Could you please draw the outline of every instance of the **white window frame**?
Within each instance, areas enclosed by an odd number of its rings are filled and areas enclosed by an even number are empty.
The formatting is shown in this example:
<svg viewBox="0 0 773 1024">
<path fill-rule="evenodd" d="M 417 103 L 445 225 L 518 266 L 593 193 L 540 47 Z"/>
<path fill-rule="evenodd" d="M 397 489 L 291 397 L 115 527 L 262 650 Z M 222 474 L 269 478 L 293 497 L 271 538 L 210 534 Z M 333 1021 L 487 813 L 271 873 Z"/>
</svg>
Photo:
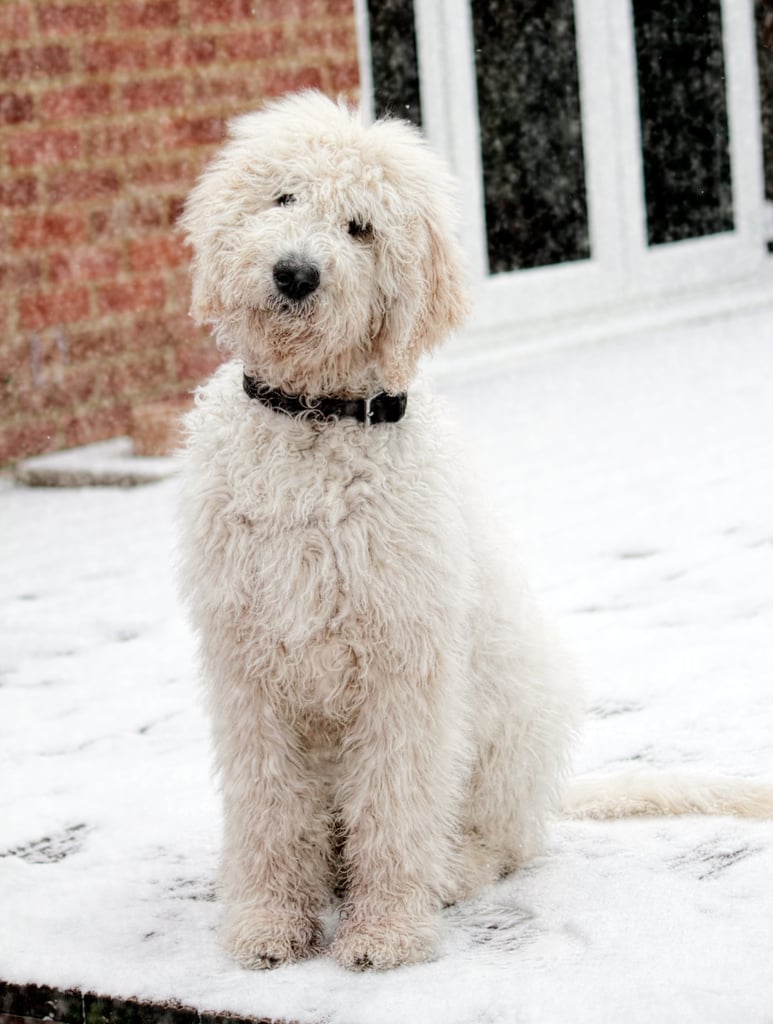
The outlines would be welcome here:
<svg viewBox="0 0 773 1024">
<path fill-rule="evenodd" d="M 734 222 L 733 231 L 648 247 L 632 13 L 630 3 L 619 0 L 574 0 L 591 258 L 587 260 L 497 274 L 488 275 L 472 29 L 469 0 L 414 0 L 423 127 L 431 143 L 447 158 L 460 181 L 463 218 L 462 234 L 476 288 L 476 311 L 466 337 L 468 346 L 487 334 L 491 344 L 509 344 L 542 329 L 560 330 L 562 325 L 605 316 L 638 315 L 659 306 L 667 320 L 666 308 L 700 299 L 716 301 L 719 293 L 740 285 L 758 285 L 763 275 L 769 285 L 771 261 L 766 258 L 764 198 L 753 0 L 721 0 Z M 363 99 L 370 103 L 371 91 L 365 0 L 356 0 L 360 35 Z"/>
</svg>

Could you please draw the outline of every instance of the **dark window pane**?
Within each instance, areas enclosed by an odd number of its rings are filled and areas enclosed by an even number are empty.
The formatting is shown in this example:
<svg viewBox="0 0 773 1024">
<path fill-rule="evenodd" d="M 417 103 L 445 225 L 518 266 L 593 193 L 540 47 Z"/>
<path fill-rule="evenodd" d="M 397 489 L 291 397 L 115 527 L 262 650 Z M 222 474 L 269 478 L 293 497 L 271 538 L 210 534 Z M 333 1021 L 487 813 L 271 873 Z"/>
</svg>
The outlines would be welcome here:
<svg viewBox="0 0 773 1024">
<path fill-rule="evenodd" d="M 762 126 L 762 134 L 765 180 L 765 193 L 768 200 L 773 202 L 773 2 L 769 0 L 756 0 L 757 48 Z"/>
<path fill-rule="evenodd" d="M 646 202 L 649 244 L 653 245 L 732 230 L 734 224 L 724 72 L 720 0 L 633 0 Z"/>
<path fill-rule="evenodd" d="M 571 0 L 472 0 L 472 9 L 489 265 L 493 273 L 588 258 L 590 254 L 573 5 Z"/>
<path fill-rule="evenodd" d="M 421 124 L 420 91 L 413 4 L 412 0 L 367 0 L 373 86 L 374 109 L 377 116 L 388 114 L 410 120 L 417 125 Z"/>
</svg>

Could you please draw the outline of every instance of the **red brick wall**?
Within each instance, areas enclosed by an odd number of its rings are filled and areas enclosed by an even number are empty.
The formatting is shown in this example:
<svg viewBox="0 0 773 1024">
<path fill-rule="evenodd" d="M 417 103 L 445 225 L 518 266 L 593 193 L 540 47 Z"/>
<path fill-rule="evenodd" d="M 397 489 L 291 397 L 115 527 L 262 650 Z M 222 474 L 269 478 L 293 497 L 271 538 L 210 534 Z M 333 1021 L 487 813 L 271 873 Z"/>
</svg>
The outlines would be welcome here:
<svg viewBox="0 0 773 1024">
<path fill-rule="evenodd" d="M 183 198 L 223 133 L 226 118 L 257 106 L 263 98 L 305 86 L 356 96 L 358 75 L 353 0 L 0 0 L 0 462 L 129 432 L 133 406 L 184 394 L 217 364 L 217 355 L 206 333 L 194 329 L 187 316 L 189 289 L 186 252 L 172 229 Z"/>
</svg>

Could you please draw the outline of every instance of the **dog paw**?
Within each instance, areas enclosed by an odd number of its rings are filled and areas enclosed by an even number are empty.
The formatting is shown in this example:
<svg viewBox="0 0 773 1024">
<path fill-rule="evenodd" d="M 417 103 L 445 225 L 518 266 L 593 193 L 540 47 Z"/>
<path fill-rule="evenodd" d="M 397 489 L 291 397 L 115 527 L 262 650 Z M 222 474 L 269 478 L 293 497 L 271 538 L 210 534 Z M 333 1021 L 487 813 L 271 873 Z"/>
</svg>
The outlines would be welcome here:
<svg viewBox="0 0 773 1024">
<path fill-rule="evenodd" d="M 255 908 L 236 908 L 227 910 L 220 929 L 220 939 L 225 949 L 240 966 L 253 970 L 270 969 L 306 958 L 319 950 L 321 938 L 321 926 L 317 920 L 296 914 L 277 913 Z"/>
<path fill-rule="evenodd" d="M 433 957 L 438 941 L 438 930 L 436 921 L 432 918 L 421 920 L 391 915 L 387 917 L 375 917 L 357 921 L 347 919 L 341 922 L 331 950 L 333 956 L 340 965 L 351 970 L 385 970 L 404 965 L 423 962 Z"/>
</svg>

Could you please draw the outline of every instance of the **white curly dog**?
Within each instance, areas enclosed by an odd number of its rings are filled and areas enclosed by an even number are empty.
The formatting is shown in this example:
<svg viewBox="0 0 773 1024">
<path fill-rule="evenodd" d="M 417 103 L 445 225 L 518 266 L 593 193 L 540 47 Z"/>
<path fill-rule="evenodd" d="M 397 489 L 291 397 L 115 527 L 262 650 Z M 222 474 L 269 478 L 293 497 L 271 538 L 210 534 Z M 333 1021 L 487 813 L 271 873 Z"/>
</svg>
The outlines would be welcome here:
<svg viewBox="0 0 773 1024">
<path fill-rule="evenodd" d="M 415 380 L 417 361 L 462 323 L 467 307 L 459 248 L 454 239 L 453 182 L 412 126 L 388 119 L 364 128 L 355 114 L 316 93 L 302 93 L 232 122 L 230 140 L 190 195 L 182 223 L 193 248 L 193 316 L 209 324 L 233 356 L 197 394 L 183 466 L 181 576 L 200 646 L 224 802 L 225 827 L 222 878 L 224 945 L 243 966 L 268 967 L 308 956 L 321 946 L 320 914 L 335 888 L 344 898 L 331 954 L 346 968 L 386 968 L 430 958 L 438 940 L 439 908 L 508 873 L 541 851 L 547 817 L 558 807 L 579 706 L 574 683 L 521 578 L 504 564 L 500 538 L 481 512 L 464 458 L 437 403 Z M 593 792 L 578 801 L 579 812 L 596 813 Z M 622 811 L 650 809 L 628 802 Z"/>
</svg>

